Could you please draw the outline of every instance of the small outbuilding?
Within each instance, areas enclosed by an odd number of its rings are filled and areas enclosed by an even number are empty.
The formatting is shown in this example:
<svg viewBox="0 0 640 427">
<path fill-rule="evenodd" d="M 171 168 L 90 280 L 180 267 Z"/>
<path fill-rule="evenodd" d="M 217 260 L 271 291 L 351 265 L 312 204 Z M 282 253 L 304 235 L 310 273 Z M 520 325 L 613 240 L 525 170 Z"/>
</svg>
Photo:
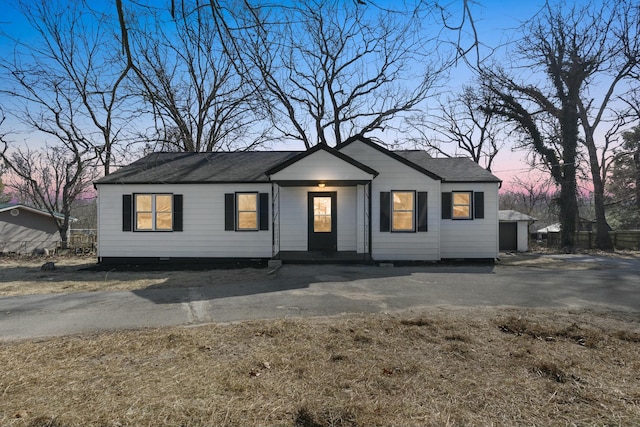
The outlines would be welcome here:
<svg viewBox="0 0 640 427">
<path fill-rule="evenodd" d="M 498 215 L 499 219 L 499 247 L 500 251 L 510 251 L 525 252 L 529 250 L 528 246 L 529 236 L 528 228 L 536 219 L 528 215 L 512 210 L 500 210 Z"/>
<path fill-rule="evenodd" d="M 21 204 L 9 203 L 0 205 L 0 253 L 30 254 L 36 251 L 54 251 L 61 240 L 56 222 L 63 219 L 62 214 L 54 213 L 53 217 L 46 211 Z"/>
</svg>

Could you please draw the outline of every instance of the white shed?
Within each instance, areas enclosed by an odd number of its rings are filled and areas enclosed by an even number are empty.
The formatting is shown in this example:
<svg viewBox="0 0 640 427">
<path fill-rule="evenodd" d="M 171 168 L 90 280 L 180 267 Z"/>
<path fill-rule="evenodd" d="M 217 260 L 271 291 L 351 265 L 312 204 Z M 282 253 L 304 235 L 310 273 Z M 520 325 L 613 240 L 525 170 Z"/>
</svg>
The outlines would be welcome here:
<svg viewBox="0 0 640 427">
<path fill-rule="evenodd" d="M 500 251 L 511 251 L 524 252 L 528 251 L 529 232 L 528 231 L 529 225 L 536 221 L 536 219 L 528 215 L 512 210 L 500 210 L 498 214 L 499 218 L 499 247 Z"/>
</svg>

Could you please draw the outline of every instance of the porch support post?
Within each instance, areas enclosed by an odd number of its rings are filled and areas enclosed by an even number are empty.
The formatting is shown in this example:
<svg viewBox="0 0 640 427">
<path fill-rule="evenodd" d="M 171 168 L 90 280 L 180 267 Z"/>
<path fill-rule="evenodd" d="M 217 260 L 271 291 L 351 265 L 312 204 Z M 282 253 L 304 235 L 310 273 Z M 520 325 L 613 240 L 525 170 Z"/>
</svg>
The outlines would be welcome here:
<svg viewBox="0 0 640 427">
<path fill-rule="evenodd" d="M 280 209 L 279 196 L 280 188 L 277 183 L 271 182 L 271 195 L 272 229 L 272 258 L 274 258 L 279 254 L 280 250 L 280 214 L 279 207 Z"/>
<path fill-rule="evenodd" d="M 372 259 L 372 202 L 372 181 L 370 180 L 367 185 L 368 189 L 368 222 L 369 220 L 368 227 L 368 251 L 370 259 Z"/>
</svg>

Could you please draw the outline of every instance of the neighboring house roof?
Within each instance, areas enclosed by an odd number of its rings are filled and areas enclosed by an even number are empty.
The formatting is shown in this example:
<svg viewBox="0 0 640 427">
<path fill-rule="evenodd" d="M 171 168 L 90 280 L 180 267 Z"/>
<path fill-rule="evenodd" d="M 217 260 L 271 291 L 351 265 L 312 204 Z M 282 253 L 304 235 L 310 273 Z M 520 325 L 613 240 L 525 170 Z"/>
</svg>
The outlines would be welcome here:
<svg viewBox="0 0 640 427">
<path fill-rule="evenodd" d="M 561 231 L 561 223 L 555 223 L 540 229 L 535 232 L 538 233 L 543 233 L 556 232 L 556 233 Z"/>
<path fill-rule="evenodd" d="M 13 209 L 21 209 L 38 214 L 46 216 L 50 216 L 49 212 L 40 209 L 25 205 L 21 204 L 9 203 L 0 204 L 0 212 L 10 211 Z M 58 219 L 63 220 L 65 216 L 61 213 L 55 212 L 52 214 Z M 77 219 L 73 217 L 69 217 L 71 221 L 76 221 Z"/>
<path fill-rule="evenodd" d="M 426 151 L 390 151 L 366 138 L 359 137 L 350 139 L 337 147 L 316 146 L 307 151 L 264 151 L 240 152 L 178 153 L 159 152 L 150 154 L 96 181 L 95 184 L 200 183 L 233 183 L 269 182 L 269 175 L 273 174 L 319 150 L 324 150 L 362 170 L 376 176 L 378 172 L 339 151 L 342 148 L 357 140 L 361 141 L 414 169 L 434 179 L 449 182 L 502 182 L 498 178 L 467 158 L 432 158 Z"/>
<path fill-rule="evenodd" d="M 533 222 L 537 221 L 537 219 L 528 215 L 522 213 L 514 210 L 499 210 L 498 215 L 499 221 L 522 221 Z"/>
</svg>

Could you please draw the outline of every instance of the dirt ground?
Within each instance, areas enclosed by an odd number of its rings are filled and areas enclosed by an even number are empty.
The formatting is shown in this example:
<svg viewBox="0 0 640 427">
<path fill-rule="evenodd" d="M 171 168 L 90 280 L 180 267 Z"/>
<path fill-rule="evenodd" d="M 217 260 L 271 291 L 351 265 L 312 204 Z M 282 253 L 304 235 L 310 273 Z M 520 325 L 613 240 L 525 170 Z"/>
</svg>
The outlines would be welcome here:
<svg viewBox="0 0 640 427">
<path fill-rule="evenodd" d="M 637 315 L 580 311 L 437 307 L 420 311 L 370 315 L 350 315 L 333 318 L 291 319 L 114 332 L 0 344 L 0 425 L 20 427 L 131 426 L 193 426 L 262 425 L 305 427 L 415 425 L 428 426 L 597 425 L 601 426 L 640 425 L 640 320 Z"/>
</svg>

